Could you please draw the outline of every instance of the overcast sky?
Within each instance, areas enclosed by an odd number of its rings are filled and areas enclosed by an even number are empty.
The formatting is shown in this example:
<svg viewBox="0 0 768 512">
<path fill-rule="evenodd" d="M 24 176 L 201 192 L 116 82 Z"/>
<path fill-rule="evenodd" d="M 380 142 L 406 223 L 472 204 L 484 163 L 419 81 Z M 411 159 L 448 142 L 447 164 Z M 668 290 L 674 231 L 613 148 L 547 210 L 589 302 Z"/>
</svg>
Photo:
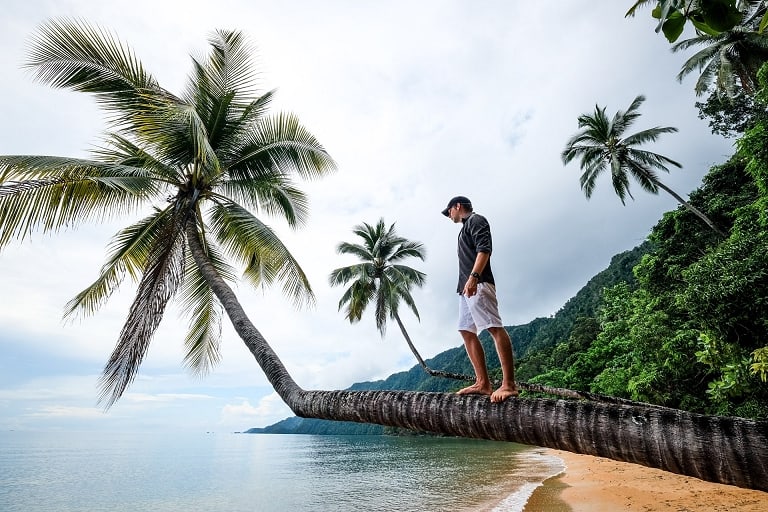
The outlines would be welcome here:
<svg viewBox="0 0 768 512">
<path fill-rule="evenodd" d="M 610 114 L 627 107 L 638 93 L 647 97 L 633 131 L 660 125 L 680 128 L 650 148 L 684 164 L 664 180 L 683 196 L 698 186 L 707 170 L 730 156 L 733 142 L 710 134 L 706 121 L 698 120 L 692 78 L 681 84 L 674 79 L 685 55 L 671 53 L 646 9 L 636 18 L 624 19 L 631 0 L 491 1 L 164 1 L 29 0 L 6 2 L 0 25 L 0 154 L 87 155 L 106 127 L 92 97 L 37 84 L 22 67 L 30 35 L 43 21 L 56 16 L 78 17 L 116 32 L 167 90 L 181 93 L 190 68 L 190 56 L 205 53 L 209 32 L 218 28 L 242 30 L 255 46 L 264 89 L 278 88 L 275 110 L 294 111 L 338 162 L 338 172 L 322 181 L 303 184 L 311 199 L 311 220 L 300 232 L 293 232 L 277 219 L 265 219 L 276 229 L 307 272 L 318 298 L 315 309 L 295 311 L 277 289 L 261 293 L 241 284 L 236 290 L 251 318 L 304 389 L 339 389 L 360 381 L 381 379 L 416 364 L 394 323 L 382 340 L 370 315 L 353 327 L 336 309 L 342 290 L 326 285 L 330 270 L 354 262 L 334 253 L 338 241 L 355 241 L 350 229 L 362 222 L 395 222 L 399 235 L 424 243 L 428 259 L 410 263 L 428 275 L 427 285 L 415 294 L 422 321 L 405 312 L 403 320 L 424 358 L 462 344 L 456 329 L 456 226 L 439 214 L 451 196 L 465 194 L 491 223 L 494 242 L 493 263 L 503 321 L 510 326 L 553 314 L 616 254 L 640 244 L 664 212 L 677 207 L 672 197 L 649 195 L 633 186 L 636 199 L 623 206 L 606 179 L 588 202 L 579 187 L 577 163 L 564 168 L 559 157 L 566 141 L 577 129 L 576 117 L 601 104 Z M 128 281 L 101 312 L 74 322 L 62 322 L 63 305 L 96 278 L 112 234 L 136 219 L 123 219 L 17 243 L 0 252 L 0 430 L 188 429 L 198 431 L 237 431 L 273 423 L 290 415 L 239 338 L 225 325 L 222 363 L 205 379 L 194 378 L 182 367 L 184 324 L 174 308 L 167 312 L 137 379 L 118 404 L 105 413 L 96 405 L 98 376 L 112 350 L 136 288 Z"/>
</svg>

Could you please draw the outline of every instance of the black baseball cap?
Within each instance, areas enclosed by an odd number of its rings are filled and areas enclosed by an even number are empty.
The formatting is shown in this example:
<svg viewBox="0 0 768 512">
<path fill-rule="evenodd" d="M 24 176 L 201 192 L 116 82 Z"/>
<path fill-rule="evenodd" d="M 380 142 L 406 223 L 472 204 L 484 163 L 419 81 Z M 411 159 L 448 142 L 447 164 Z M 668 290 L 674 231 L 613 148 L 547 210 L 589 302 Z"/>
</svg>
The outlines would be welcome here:
<svg viewBox="0 0 768 512">
<path fill-rule="evenodd" d="M 472 207 L 472 203 L 467 197 L 463 196 L 456 196 L 451 199 L 448 204 L 446 208 L 442 210 L 442 214 L 447 217 L 449 213 L 451 207 L 458 203 L 468 207 L 470 210 Z"/>
</svg>

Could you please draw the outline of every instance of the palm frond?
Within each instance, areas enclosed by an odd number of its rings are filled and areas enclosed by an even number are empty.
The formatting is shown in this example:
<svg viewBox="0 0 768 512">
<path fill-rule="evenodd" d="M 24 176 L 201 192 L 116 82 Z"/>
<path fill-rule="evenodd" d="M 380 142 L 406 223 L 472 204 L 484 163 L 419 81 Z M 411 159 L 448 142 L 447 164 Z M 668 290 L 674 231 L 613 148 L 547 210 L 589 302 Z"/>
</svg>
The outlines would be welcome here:
<svg viewBox="0 0 768 512">
<path fill-rule="evenodd" d="M 360 263 L 335 269 L 330 273 L 328 281 L 331 286 L 342 285 L 346 284 L 350 281 L 360 278 L 367 279 L 373 275 L 373 266 L 367 262 Z"/>
<path fill-rule="evenodd" d="M 356 256 L 362 260 L 370 261 L 375 258 L 370 249 L 361 245 L 347 242 L 342 242 L 337 245 L 336 250 L 337 254 L 347 254 L 351 255 Z"/>
<path fill-rule="evenodd" d="M 398 238 L 396 244 L 395 248 L 387 260 L 392 263 L 411 257 L 416 257 L 423 261 L 426 259 L 426 249 L 421 242 L 410 241 L 403 238 Z"/>
<path fill-rule="evenodd" d="M 99 402 L 109 408 L 121 397 L 127 387 L 135 378 L 154 334 L 161 320 L 167 304 L 174 295 L 183 276 L 185 258 L 184 251 L 183 225 L 179 217 L 176 222 L 166 224 L 166 232 L 155 240 L 143 275 L 126 321 L 119 336 L 118 341 L 103 371 L 100 381 L 100 393 Z"/>
<path fill-rule="evenodd" d="M 208 40 L 212 49 L 206 66 L 206 70 L 214 85 L 215 95 L 220 96 L 236 91 L 238 95 L 251 96 L 255 91 L 257 86 L 252 57 L 254 53 L 254 49 L 248 42 L 246 37 L 240 31 L 216 30 Z"/>
<path fill-rule="evenodd" d="M 679 168 L 683 168 L 681 164 L 665 156 L 653 152 L 631 148 L 628 151 L 628 158 L 625 160 L 630 163 L 637 163 L 643 166 L 650 167 L 661 170 L 665 172 L 669 172 L 669 165 Z"/>
<path fill-rule="evenodd" d="M 220 345 L 222 330 L 222 322 L 223 312 L 222 308 L 213 292 L 209 288 L 200 291 L 198 301 L 195 309 L 188 312 L 190 319 L 188 332 L 185 338 L 186 353 L 184 357 L 184 365 L 194 374 L 201 377 L 209 374 L 221 360 Z"/>
<path fill-rule="evenodd" d="M 194 166 L 194 172 L 204 180 L 210 182 L 221 174 L 221 165 L 209 139 L 209 135 L 205 121 L 199 114 L 194 106 L 177 100 L 167 100 L 157 103 L 152 109 L 141 116 L 140 122 L 135 131 L 142 144 L 150 148 L 166 161 L 175 166 Z"/>
<path fill-rule="evenodd" d="M 396 304 L 401 301 L 405 303 L 413 313 L 420 322 L 420 316 L 414 300 L 408 288 L 401 286 L 397 286 L 393 293 L 397 296 L 392 300 Z M 393 318 L 397 314 L 397 310 L 391 311 L 391 315 Z"/>
<path fill-rule="evenodd" d="M 247 210 L 231 201 L 221 201 L 211 206 L 211 230 L 224 251 L 246 266 L 244 275 L 254 286 L 267 286 L 277 281 L 282 283 L 284 294 L 293 300 L 296 306 L 314 303 L 314 295 L 306 275 L 295 259 L 272 230 Z"/>
<path fill-rule="evenodd" d="M 105 138 L 104 145 L 90 151 L 96 161 L 141 169 L 150 174 L 154 180 L 164 181 L 170 185 L 178 185 L 183 182 L 183 177 L 180 173 L 178 167 L 170 166 L 124 136 L 118 133 L 108 133 Z"/>
<path fill-rule="evenodd" d="M 183 97 L 184 102 L 189 105 L 193 105 L 198 117 L 204 125 L 207 138 L 212 149 L 217 150 L 220 142 L 226 140 L 226 129 L 230 117 L 234 115 L 230 112 L 234 107 L 233 102 L 236 95 L 236 91 L 222 91 L 218 90 L 213 77 L 209 76 L 205 65 L 193 60 L 194 73 L 190 78 L 186 93 Z"/>
<path fill-rule="evenodd" d="M 387 273 L 393 283 L 397 283 L 400 288 L 408 289 L 412 286 L 422 287 L 426 280 L 426 274 L 410 267 L 403 265 L 392 265 L 387 268 Z"/>
<path fill-rule="evenodd" d="M 638 8 L 650 3 L 654 3 L 658 0 L 637 0 L 624 16 L 627 17 L 631 17 L 635 15 Z"/>
<path fill-rule="evenodd" d="M 637 111 L 646 98 L 642 95 L 638 95 L 634 99 L 626 111 L 617 111 L 613 118 L 610 131 L 613 136 L 620 138 L 625 131 L 629 128 L 640 115 L 641 114 Z"/>
<path fill-rule="evenodd" d="M 213 144 L 222 162 L 232 162 L 238 159 L 243 153 L 243 148 L 250 139 L 248 135 L 254 125 L 262 118 L 267 115 L 268 110 L 276 90 L 271 90 L 242 105 L 242 101 L 232 103 L 226 122 L 220 129 L 212 132 L 216 138 Z"/>
<path fill-rule="evenodd" d="M 393 310 L 396 314 L 397 308 L 397 301 L 392 300 L 395 296 L 392 289 L 393 287 L 389 280 L 381 278 L 378 281 L 377 292 L 375 296 L 375 302 L 374 317 L 376 326 L 382 337 L 386 334 L 386 330 L 387 320 Z"/>
<path fill-rule="evenodd" d="M 89 315 L 99 309 L 119 286 L 127 274 L 138 281 L 143 269 L 147 267 L 152 249 L 157 243 L 157 239 L 167 233 L 169 229 L 168 224 L 175 222 L 172 208 L 168 207 L 164 210 L 157 210 L 151 215 L 143 219 L 139 222 L 120 231 L 113 237 L 108 250 L 108 261 L 102 266 L 98 279 L 66 304 L 64 318 L 72 316 L 79 312 Z"/>
<path fill-rule="evenodd" d="M 612 184 L 615 192 L 620 199 L 622 204 L 626 204 L 626 198 L 627 194 L 630 198 L 634 199 L 629 189 L 630 185 L 627 173 L 619 171 L 612 171 L 611 176 L 612 180 Z"/>
<path fill-rule="evenodd" d="M 257 212 L 261 212 L 284 219 L 291 228 L 298 228 L 305 224 L 309 216 L 309 202 L 306 194 L 296 187 L 288 177 L 277 174 L 270 174 L 257 177 L 233 179 L 226 178 L 219 183 L 217 189 L 223 195 Z"/>
<path fill-rule="evenodd" d="M 146 200 L 156 196 L 159 190 L 147 171 L 137 168 L 71 158 L 32 156 L 1 156 L 0 161 L 0 249 L 13 239 L 23 240 L 38 229 L 47 232 L 73 227 L 88 221 L 98 221 L 135 211 Z"/>
<path fill-rule="evenodd" d="M 635 179 L 646 192 L 653 194 L 658 194 L 659 187 L 658 184 L 659 183 L 658 176 L 649 166 L 646 166 L 636 161 L 632 161 L 628 163 L 629 171 Z"/>
<path fill-rule="evenodd" d="M 656 141 L 663 133 L 675 133 L 679 130 L 674 127 L 656 127 L 644 130 L 635 133 L 627 137 L 622 141 L 624 145 L 630 147 Z"/>
<path fill-rule="evenodd" d="M 36 79 L 57 88 L 63 88 L 94 94 L 98 102 L 110 115 L 110 120 L 117 125 L 132 125 L 136 115 L 151 107 L 150 98 L 173 97 L 168 92 L 160 88 L 157 82 L 143 67 L 133 52 L 112 34 L 101 28 L 76 19 L 61 18 L 52 20 L 40 27 L 32 38 L 26 67 L 31 68 Z"/>
<path fill-rule="evenodd" d="M 241 149 L 241 153 L 235 156 L 232 161 L 227 163 L 229 173 L 234 177 L 247 177 L 262 174 L 266 171 L 283 175 L 289 175 L 296 173 L 304 179 L 310 179 L 322 177 L 335 170 L 335 163 L 328 153 L 319 143 L 299 122 L 295 115 L 282 113 L 276 116 L 265 117 L 258 120 L 244 137 L 246 142 Z"/>
<path fill-rule="evenodd" d="M 220 303 L 190 255 L 187 256 L 185 277 L 179 290 L 179 297 L 183 314 L 189 318 L 189 328 L 185 340 L 185 346 L 187 350 L 184 360 L 185 366 L 195 374 L 201 376 L 207 375 L 220 361 L 220 343 L 221 339 L 223 311 Z M 228 265 L 215 247 L 209 244 L 206 247 L 208 259 L 221 277 L 233 283 L 236 279 L 235 270 Z"/>
<path fill-rule="evenodd" d="M 584 161 L 582 161 L 582 167 L 584 170 L 580 177 L 580 185 L 587 198 L 590 199 L 595 187 L 597 178 L 606 170 L 608 166 L 604 158 L 601 158 L 584 165 Z"/>
<path fill-rule="evenodd" d="M 346 317 L 350 323 L 356 323 L 361 319 L 364 312 L 377 290 L 376 286 L 371 279 L 363 279 L 355 280 L 342 296 L 338 304 L 339 311 L 346 306 Z"/>
</svg>

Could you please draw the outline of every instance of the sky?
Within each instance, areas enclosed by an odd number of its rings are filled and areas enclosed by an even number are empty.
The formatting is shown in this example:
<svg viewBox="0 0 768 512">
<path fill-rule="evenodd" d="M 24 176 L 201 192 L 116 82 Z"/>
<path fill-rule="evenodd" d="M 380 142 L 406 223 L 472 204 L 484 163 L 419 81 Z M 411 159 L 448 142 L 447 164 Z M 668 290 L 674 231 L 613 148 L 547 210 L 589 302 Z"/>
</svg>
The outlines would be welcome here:
<svg viewBox="0 0 768 512">
<path fill-rule="evenodd" d="M 207 52 L 207 38 L 214 29 L 239 29 L 250 38 L 264 91 L 277 89 L 273 110 L 294 112 L 336 160 L 338 171 L 323 180 L 301 183 L 311 202 L 311 219 L 297 232 L 276 218 L 266 218 L 304 268 L 316 293 L 316 307 L 296 310 L 278 289 L 255 290 L 242 283 L 235 290 L 250 317 L 304 389 L 343 389 L 356 382 L 382 379 L 416 364 L 395 323 L 380 337 L 371 314 L 351 326 L 337 308 L 343 289 L 328 286 L 328 273 L 355 260 L 335 253 L 339 241 L 356 241 L 351 229 L 362 222 L 396 224 L 397 234 L 423 243 L 428 257 L 407 262 L 428 275 L 426 285 L 414 293 L 421 320 L 405 311 L 402 321 L 425 359 L 462 344 L 456 329 L 456 237 L 459 228 L 439 213 L 453 195 L 466 195 L 491 224 L 494 247 L 492 261 L 504 325 L 517 325 L 555 314 L 592 276 L 608 266 L 611 256 L 639 245 L 664 213 L 677 207 L 673 197 L 649 195 L 633 185 L 634 200 L 623 206 L 607 180 L 601 180 L 589 201 L 580 189 L 578 163 L 563 166 L 559 154 L 577 129 L 577 117 L 601 105 L 610 116 L 642 93 L 647 97 L 632 131 L 658 126 L 678 127 L 649 148 L 683 164 L 662 179 L 684 197 L 698 186 L 709 168 L 732 155 L 734 142 L 711 134 L 706 122 L 698 118 L 692 76 L 681 83 L 675 79 L 686 55 L 673 53 L 646 10 L 625 19 L 630 0 L 512 1 L 508 0 L 268 1 L 27 0 L 8 2 L 0 22 L 0 154 L 33 154 L 84 157 L 98 143 L 107 125 L 92 97 L 39 84 L 23 66 L 31 34 L 52 17 L 80 18 L 116 33 L 168 91 L 182 92 L 192 59 Z M 137 219 L 127 218 L 33 237 L 0 250 L 0 430 L 179 430 L 229 432 L 264 426 L 293 415 L 274 392 L 245 346 L 225 321 L 221 363 L 204 379 L 193 375 L 182 365 L 185 322 L 174 307 L 168 309 L 137 378 L 118 403 L 106 411 L 97 404 L 99 375 L 115 344 L 136 289 L 128 280 L 94 316 L 63 321 L 64 304 L 96 279 L 112 235 Z"/>
</svg>

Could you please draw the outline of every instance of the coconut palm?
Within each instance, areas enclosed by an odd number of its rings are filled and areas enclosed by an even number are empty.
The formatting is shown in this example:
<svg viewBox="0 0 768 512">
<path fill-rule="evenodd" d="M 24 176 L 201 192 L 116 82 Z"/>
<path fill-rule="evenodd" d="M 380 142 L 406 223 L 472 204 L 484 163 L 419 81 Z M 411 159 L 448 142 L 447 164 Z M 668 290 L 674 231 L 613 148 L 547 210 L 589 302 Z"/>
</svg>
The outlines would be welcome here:
<svg viewBox="0 0 768 512">
<path fill-rule="evenodd" d="M 578 117 L 579 131 L 569 139 L 561 155 L 562 161 L 566 165 L 576 158 L 580 158 L 580 167 L 583 171 L 579 182 L 588 200 L 593 193 L 598 177 L 609 169 L 614 189 L 624 205 L 627 196 L 634 199 L 629 189 L 631 176 L 646 191 L 655 194 L 661 189 L 668 193 L 686 208 L 697 216 L 719 235 L 724 236 L 723 232 L 704 214 L 659 180 L 656 170 L 669 172 L 669 165 L 681 168 L 679 163 L 665 156 L 637 148 L 644 143 L 656 141 L 662 133 L 672 133 L 678 130 L 673 127 L 655 127 L 628 135 L 624 133 L 641 114 L 637 111 L 645 98 L 642 94 L 635 98 L 626 111 L 618 111 L 610 120 L 605 112 L 605 107 L 601 108 L 596 105 L 593 114 L 583 114 Z"/>
<path fill-rule="evenodd" d="M 719 94 L 724 93 L 730 96 L 736 96 L 739 84 L 749 96 L 758 88 L 757 73 L 763 63 L 768 60 L 768 37 L 759 31 L 760 22 L 766 11 L 766 7 L 759 2 L 757 7 L 745 13 L 742 23 L 724 32 L 701 33 L 695 37 L 681 41 L 672 46 L 672 51 L 676 52 L 695 47 L 703 47 L 688 59 L 683 65 L 677 77 L 680 82 L 689 74 L 695 71 L 701 72 L 695 84 L 696 95 L 700 95 L 707 91 L 714 81 L 715 89 Z"/>
<path fill-rule="evenodd" d="M 153 211 L 116 235 L 99 279 L 72 302 L 68 311 L 94 312 L 127 274 L 139 281 L 137 294 L 104 375 L 102 395 L 110 405 L 131 382 L 170 298 L 179 297 L 191 320 L 187 364 L 205 370 L 215 361 L 220 306 L 278 394 L 298 416 L 379 424 L 465 437 L 512 441 L 613 458 L 723 483 L 768 491 L 768 422 L 696 415 L 682 411 L 640 405 L 521 398 L 493 404 L 486 396 L 398 391 L 309 391 L 301 389 L 242 308 L 228 281 L 235 280 L 235 268 L 224 256 L 245 267 L 244 278 L 258 285 L 281 281 L 287 294 L 297 300 L 311 300 L 311 288 L 296 261 L 271 230 L 251 212 L 278 213 L 297 226 L 306 214 L 305 198 L 289 178 L 322 176 L 334 168 L 332 159 L 292 115 L 265 116 L 270 94 L 252 97 L 241 92 L 253 84 L 240 33 L 218 31 L 212 38 L 212 53 L 206 62 L 195 61 L 187 93 L 179 98 L 160 88 L 129 50 L 104 31 L 77 22 L 61 21 L 44 25 L 33 45 L 31 64 L 40 79 L 55 86 L 93 93 L 112 117 L 114 132 L 107 137 L 108 144 L 90 160 L 56 157 L 0 156 L 0 248 L 37 230 L 56 231 L 110 215 L 135 213 L 152 203 Z"/>
<path fill-rule="evenodd" d="M 93 94 L 109 116 L 111 129 L 90 159 L 42 156 L 5 156 L 0 159 L 0 248 L 14 238 L 26 238 L 33 230 L 56 231 L 113 215 L 146 214 L 114 235 L 107 260 L 96 280 L 69 303 L 65 314 L 91 313 L 104 304 L 126 275 L 138 280 L 138 291 L 101 380 L 101 400 L 109 407 L 119 398 L 135 377 L 168 302 L 177 298 L 189 322 L 185 363 L 192 371 L 206 374 L 219 359 L 221 304 L 190 257 L 190 246 L 198 244 L 221 277 L 233 283 L 241 266 L 245 280 L 259 287 L 281 282 L 284 292 L 299 305 L 315 300 L 310 284 L 297 261 L 261 216 L 280 216 L 293 228 L 301 226 L 308 216 L 307 196 L 295 185 L 296 178 L 318 178 L 334 170 L 334 161 L 295 116 L 287 113 L 267 114 L 273 91 L 259 94 L 250 57 L 252 51 L 241 32 L 217 31 L 210 37 L 211 52 L 205 59 L 192 59 L 192 71 L 184 93 L 177 96 L 163 89 L 126 46 L 102 29 L 78 21 L 60 20 L 43 25 L 33 40 L 28 64 L 39 80 L 54 86 Z"/>
<path fill-rule="evenodd" d="M 335 269 L 329 276 L 330 286 L 350 285 L 342 296 L 338 304 L 339 310 L 346 307 L 346 317 L 352 324 L 359 321 L 370 302 L 375 302 L 374 316 L 377 329 L 383 337 L 386 331 L 387 321 L 390 317 L 396 321 L 409 348 L 423 369 L 430 375 L 469 380 L 474 380 L 467 376 L 436 370 L 429 368 L 415 347 L 399 315 L 399 308 L 401 301 L 407 305 L 419 320 L 419 315 L 415 302 L 410 292 L 413 286 L 420 287 L 424 284 L 426 275 L 410 267 L 397 263 L 407 258 L 414 257 L 424 260 L 426 251 L 421 243 L 412 241 L 397 235 L 394 222 L 388 229 L 385 225 L 381 218 L 375 226 L 365 223 L 354 227 L 353 232 L 363 240 L 358 244 L 342 242 L 337 246 L 337 253 L 353 255 L 360 259 L 361 263 Z"/>
</svg>

